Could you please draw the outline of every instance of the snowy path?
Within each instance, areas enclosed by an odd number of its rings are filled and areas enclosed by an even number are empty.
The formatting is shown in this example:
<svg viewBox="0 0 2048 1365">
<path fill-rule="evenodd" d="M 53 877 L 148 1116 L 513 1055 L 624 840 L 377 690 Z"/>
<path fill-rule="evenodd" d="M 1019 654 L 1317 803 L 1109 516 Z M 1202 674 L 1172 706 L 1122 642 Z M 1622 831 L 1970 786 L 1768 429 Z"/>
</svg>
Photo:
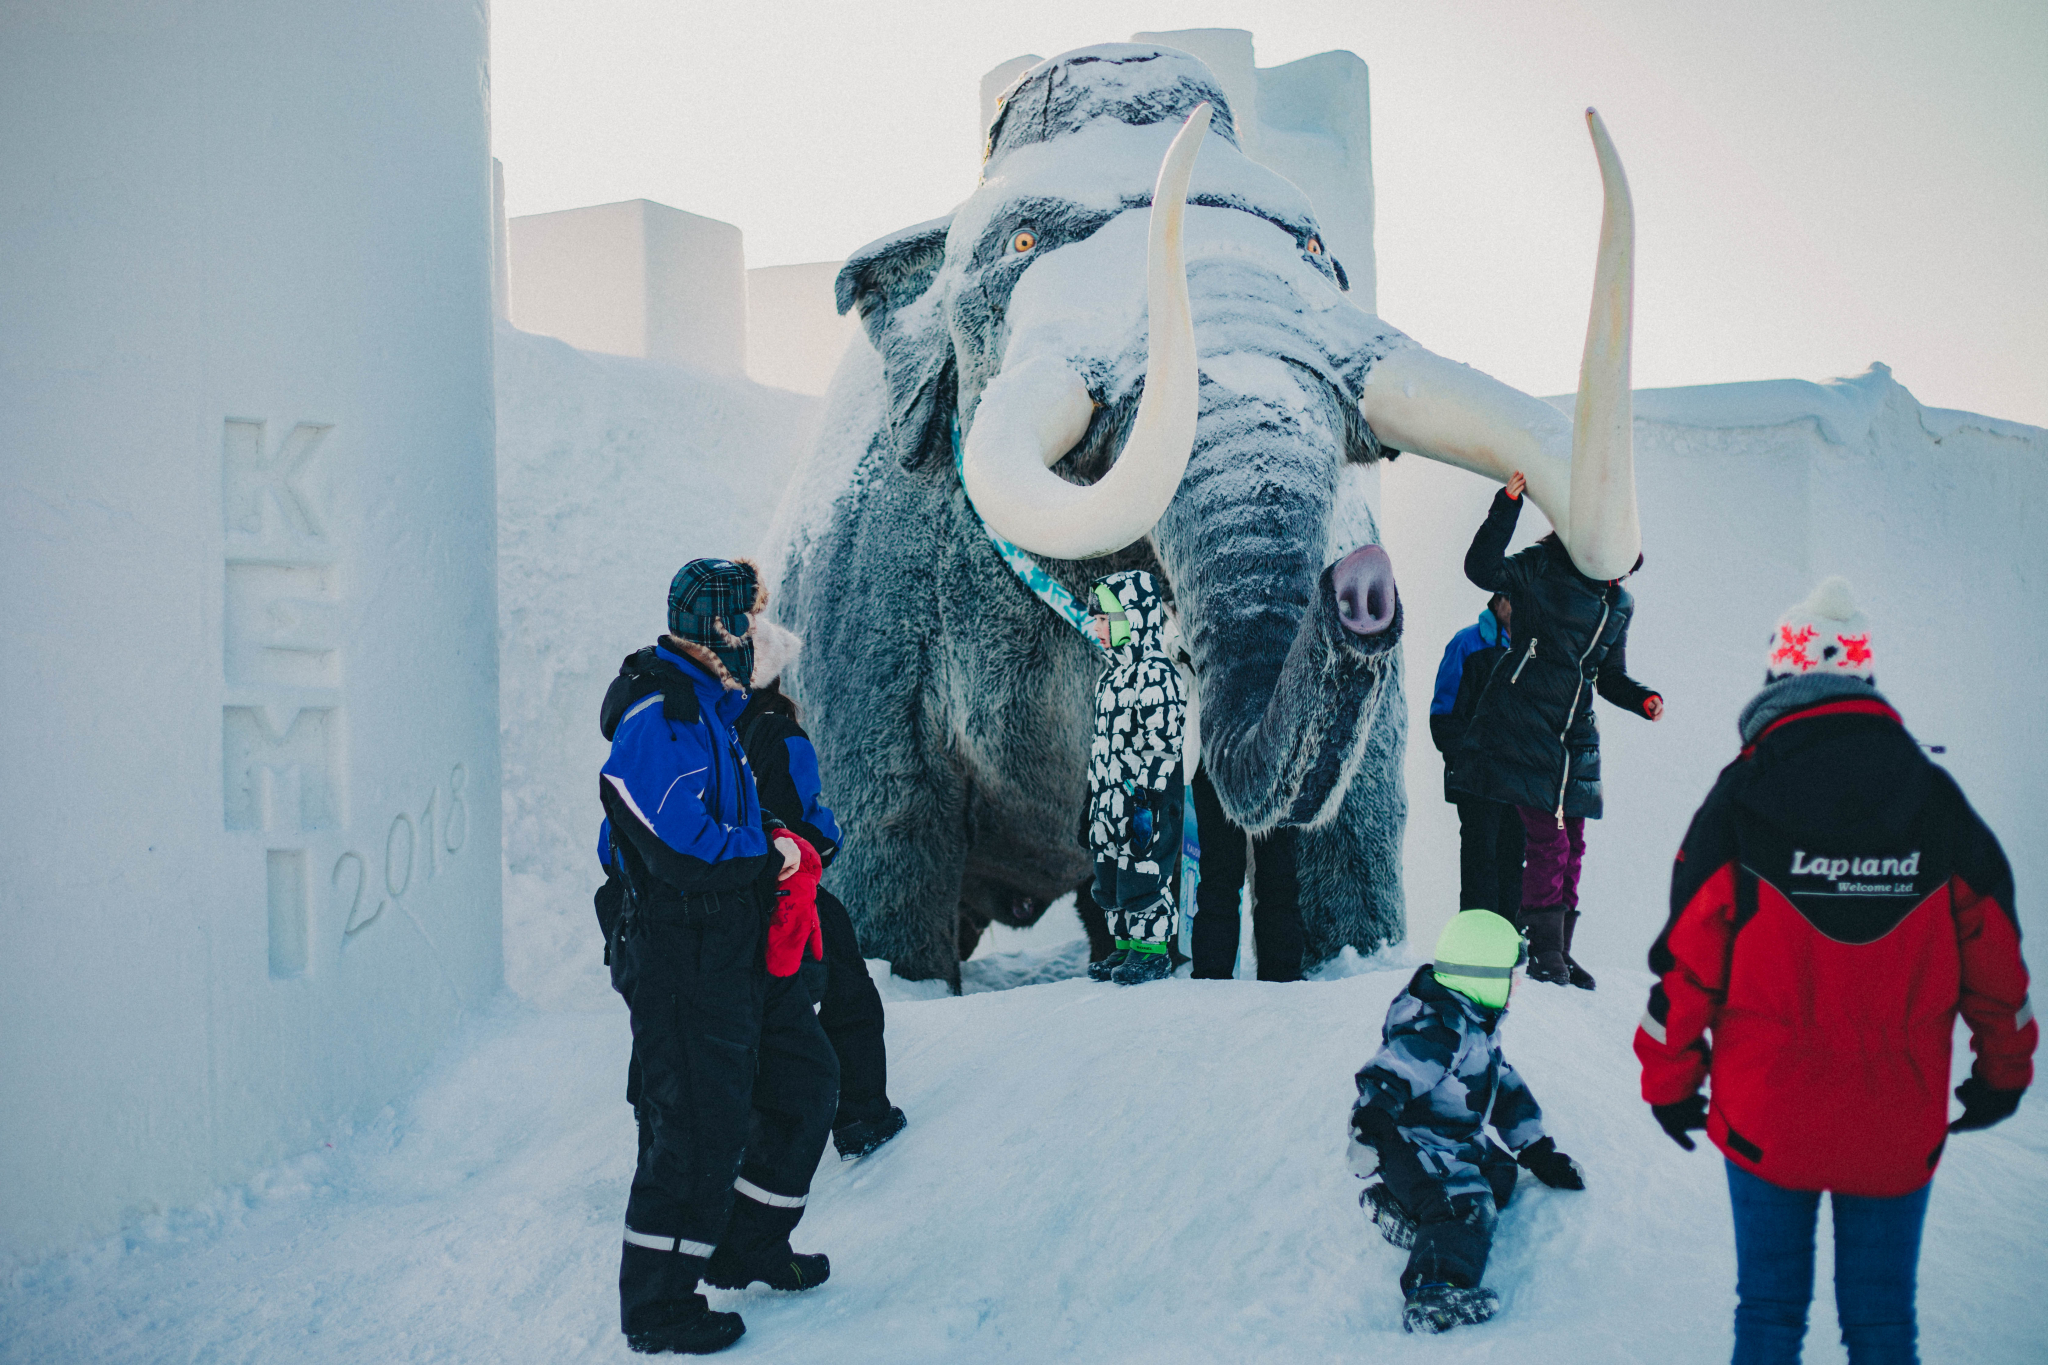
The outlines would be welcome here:
<svg viewBox="0 0 2048 1365">
<path fill-rule="evenodd" d="M 1621 973 L 1594 996 L 1523 985 L 1508 1027 L 1508 1049 L 1545 1105 L 1552 1130 L 1590 1172 L 1591 1190 L 1568 1196 L 1525 1182 L 1506 1217 L 1489 1278 L 1505 1301 L 1496 1323 L 1426 1342 L 1400 1333 L 1396 1279 L 1403 1255 L 1380 1241 L 1358 1211 L 1343 1146 L 1350 1082 L 1405 971 L 1290 986 L 1184 982 L 1127 991 L 1073 981 L 890 1007 L 892 1092 L 913 1120 L 901 1139 L 858 1166 L 827 1159 L 798 1245 L 833 1255 L 834 1280 L 810 1296 L 714 1293 L 714 1303 L 743 1310 L 750 1333 L 726 1358 L 820 1362 L 1059 1361 L 1725 1361 L 1734 1270 L 1719 1156 L 1673 1148 L 1635 1097 L 1629 1037 L 1648 979 Z M 375 1125 L 198 1210 L 140 1226 L 101 1247 L 20 1272 L 0 1289 L 0 1360 L 28 1362 L 563 1362 L 632 1360 L 615 1329 L 614 1274 L 633 1137 L 622 1092 L 624 1011 L 539 1013 L 507 1001 L 458 1040 L 419 1093 Z M 1961 1362 L 2036 1361 L 2048 1317 L 2048 1107 L 2036 1096 L 2003 1128 L 1955 1142 L 1936 1183 L 1921 1277 L 1924 1359 Z M 1808 1360 L 1840 1360 L 1830 1304 L 1817 1303 Z"/>
</svg>

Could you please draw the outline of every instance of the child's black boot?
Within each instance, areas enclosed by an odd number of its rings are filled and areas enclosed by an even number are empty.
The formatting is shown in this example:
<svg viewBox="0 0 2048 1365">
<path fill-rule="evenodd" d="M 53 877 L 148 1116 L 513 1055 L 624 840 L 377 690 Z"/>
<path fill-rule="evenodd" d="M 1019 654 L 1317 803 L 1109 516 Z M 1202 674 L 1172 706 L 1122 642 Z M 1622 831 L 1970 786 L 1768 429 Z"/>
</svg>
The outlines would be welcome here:
<svg viewBox="0 0 2048 1365">
<path fill-rule="evenodd" d="M 1495 1291 L 1482 1287 L 1467 1288 L 1440 1283 L 1419 1285 L 1408 1294 L 1403 1315 L 1404 1329 L 1409 1332 L 1443 1333 L 1458 1325 L 1475 1325 L 1487 1321 L 1497 1313 L 1500 1301 Z"/>
</svg>

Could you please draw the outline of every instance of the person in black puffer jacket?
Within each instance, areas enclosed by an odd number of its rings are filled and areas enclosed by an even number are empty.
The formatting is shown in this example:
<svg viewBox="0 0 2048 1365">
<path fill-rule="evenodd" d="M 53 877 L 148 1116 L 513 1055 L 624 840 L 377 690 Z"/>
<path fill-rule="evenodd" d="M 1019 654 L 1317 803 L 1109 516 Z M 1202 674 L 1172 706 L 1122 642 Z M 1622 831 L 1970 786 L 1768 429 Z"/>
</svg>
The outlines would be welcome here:
<svg viewBox="0 0 2048 1365">
<path fill-rule="evenodd" d="M 817 971 L 812 996 L 818 1003 L 817 1017 L 839 1060 L 841 1081 L 832 1141 L 842 1160 L 862 1158 L 902 1131 L 907 1117 L 888 1100 L 884 1005 L 870 976 L 847 908 L 821 885 L 816 897 L 825 955 L 822 963 L 806 963 L 805 972 Z M 812 845 L 828 869 L 844 841 L 835 816 L 824 802 L 816 752 L 800 724 L 796 704 L 780 689 L 779 676 L 801 651 L 802 639 L 762 616 L 755 618 L 751 636 L 756 644 L 753 690 L 735 727 L 755 779 L 762 807 Z"/>
<path fill-rule="evenodd" d="M 1531 942 L 1531 979 L 1592 989 L 1595 981 L 1569 955 L 1576 925 L 1585 820 L 1603 815 L 1598 732 L 1591 705 L 1595 693 L 1624 710 L 1656 720 L 1663 712 L 1663 699 L 1626 674 L 1626 638 L 1635 602 L 1619 579 L 1602 582 L 1581 574 L 1555 531 L 1511 558 L 1505 554 L 1517 523 L 1525 481 L 1518 471 L 1493 503 L 1466 556 L 1465 573 L 1476 586 L 1510 598 L 1516 647 L 1492 672 L 1454 759 L 1448 783 L 1452 790 L 1516 805 L 1526 834 L 1521 923 Z"/>
</svg>

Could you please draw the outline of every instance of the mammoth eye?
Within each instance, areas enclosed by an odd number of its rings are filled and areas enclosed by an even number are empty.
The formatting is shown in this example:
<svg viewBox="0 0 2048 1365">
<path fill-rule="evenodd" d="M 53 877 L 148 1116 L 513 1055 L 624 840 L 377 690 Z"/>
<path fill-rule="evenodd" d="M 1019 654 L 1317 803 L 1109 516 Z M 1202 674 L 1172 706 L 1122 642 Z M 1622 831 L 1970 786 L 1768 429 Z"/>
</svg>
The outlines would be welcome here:
<svg viewBox="0 0 2048 1365">
<path fill-rule="evenodd" d="M 1320 255 L 1323 251 L 1323 247 L 1318 237 L 1311 236 L 1307 241 L 1305 249 L 1309 255 Z"/>
<path fill-rule="evenodd" d="M 1011 243 L 1011 247 L 1014 253 L 1021 254 L 1029 252 L 1035 248 L 1037 241 L 1035 234 L 1029 231 L 1021 231 L 1014 236 Z"/>
</svg>

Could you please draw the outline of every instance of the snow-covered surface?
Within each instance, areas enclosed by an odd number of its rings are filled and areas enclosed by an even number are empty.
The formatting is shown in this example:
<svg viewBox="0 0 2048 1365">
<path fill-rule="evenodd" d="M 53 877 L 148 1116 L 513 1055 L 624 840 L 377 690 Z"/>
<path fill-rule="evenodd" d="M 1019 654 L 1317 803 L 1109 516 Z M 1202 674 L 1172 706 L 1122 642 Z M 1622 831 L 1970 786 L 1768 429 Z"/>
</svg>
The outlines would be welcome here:
<svg viewBox="0 0 2048 1365">
<path fill-rule="evenodd" d="M 0 926 L 0 1262 L 113 1232 L 127 1209 L 182 1206 L 304 1148 L 409 1089 L 459 1018 L 501 984 L 490 366 L 490 169 L 482 6 L 375 0 L 344 6 L 138 5 L 69 0 L 0 12 L 0 415 Z"/>
<path fill-rule="evenodd" d="M 814 418 L 815 400 L 728 376 L 578 351 L 558 341 L 499 326 L 497 352 L 501 716 L 504 770 L 506 978 L 512 990 L 537 1003 L 594 1006 L 612 998 L 595 935 L 591 896 L 597 886 L 595 774 L 608 749 L 597 728 L 598 706 L 624 655 L 652 641 L 665 627 L 666 587 L 677 568 L 692 557 L 750 555 L 760 538 Z"/>
<path fill-rule="evenodd" d="M 1488 1279 L 1504 1298 L 1499 1320 L 1431 1341 L 1402 1335 L 1396 1281 L 1405 1256 L 1380 1240 L 1359 1211 L 1344 1131 L 1352 1081 L 1405 969 L 1288 986 L 1180 981 L 1130 990 L 1075 981 L 889 1007 L 891 1095 L 911 1116 L 903 1136 L 858 1165 L 826 1160 L 796 1243 L 833 1256 L 833 1280 L 806 1296 L 712 1291 L 714 1305 L 743 1312 L 750 1332 L 725 1359 L 905 1364 L 990 1360 L 1109 1362 L 1721 1362 L 1729 1355 L 1734 1266 L 1721 1158 L 1671 1146 L 1636 1097 L 1629 1039 L 1647 975 L 1620 973 L 1594 995 L 1522 985 L 1507 1023 L 1506 1049 L 1545 1106 L 1547 1126 L 1590 1173 L 1586 1193 L 1555 1193 L 1525 1180 L 1504 1217 Z M 622 1010 L 538 1012 L 511 1002 L 470 1027 L 419 1094 L 358 1130 L 196 1211 L 135 1225 L 126 1236 L 15 1276 L 0 1302 L 0 1359 L 28 1361 L 565 1362 L 631 1360 L 616 1329 L 616 1264 L 634 1137 L 622 1090 L 628 1035 Z M 2048 1180 L 2048 1107 L 2032 1102 L 2003 1127 L 1953 1141 L 1935 1185 L 1920 1274 L 1923 1358 L 1933 1363 L 2035 1360 L 2048 1275 L 2039 1235 Z M 1822 1289 L 1807 1360 L 1839 1362 L 1830 1301 Z"/>
</svg>

